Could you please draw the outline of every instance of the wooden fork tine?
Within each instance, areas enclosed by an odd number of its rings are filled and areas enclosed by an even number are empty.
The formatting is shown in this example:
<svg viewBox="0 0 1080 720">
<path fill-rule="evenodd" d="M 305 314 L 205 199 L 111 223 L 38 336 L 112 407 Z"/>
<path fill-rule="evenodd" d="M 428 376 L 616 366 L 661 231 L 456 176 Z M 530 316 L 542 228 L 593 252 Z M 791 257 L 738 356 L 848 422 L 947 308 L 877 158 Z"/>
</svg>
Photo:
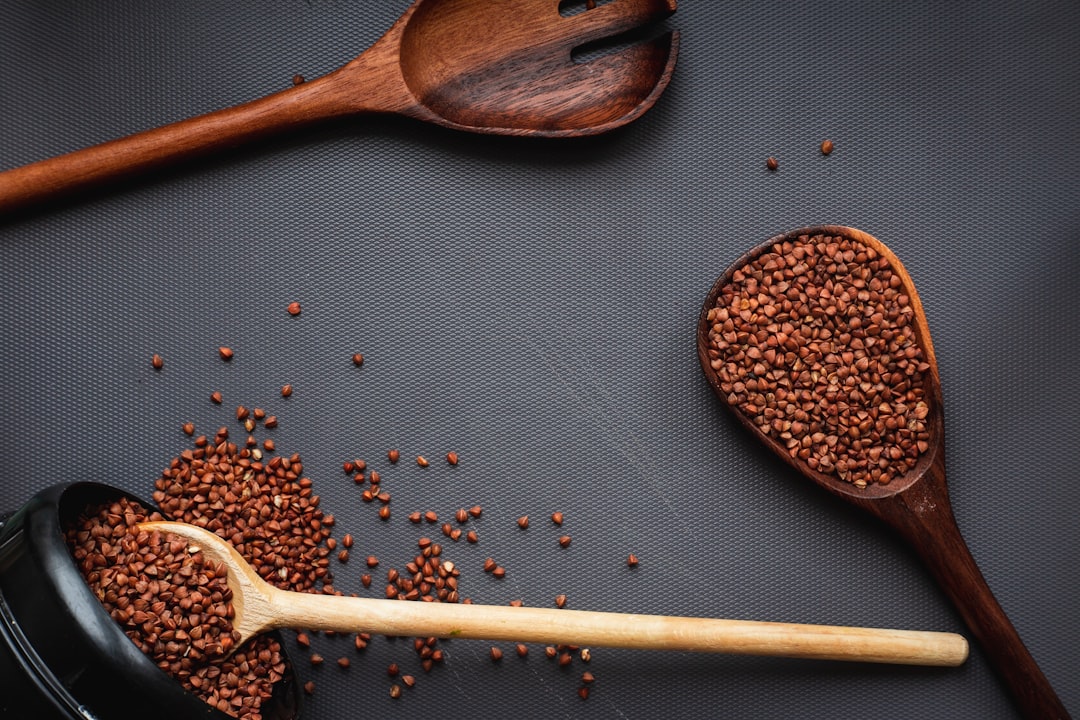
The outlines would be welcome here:
<svg viewBox="0 0 1080 720">
<path fill-rule="evenodd" d="M 590 10 L 578 13 L 565 20 L 575 22 L 575 40 L 582 43 L 616 35 L 640 27 L 659 22 L 676 12 L 677 0 L 614 0 Z"/>
</svg>

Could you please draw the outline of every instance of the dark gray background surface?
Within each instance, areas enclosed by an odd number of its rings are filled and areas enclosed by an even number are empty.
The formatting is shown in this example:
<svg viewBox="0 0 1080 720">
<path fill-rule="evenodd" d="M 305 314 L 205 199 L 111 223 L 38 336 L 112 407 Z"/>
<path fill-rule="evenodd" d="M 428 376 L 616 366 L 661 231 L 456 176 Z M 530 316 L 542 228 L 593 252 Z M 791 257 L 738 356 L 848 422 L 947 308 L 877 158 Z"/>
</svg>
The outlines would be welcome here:
<svg viewBox="0 0 1080 720">
<path fill-rule="evenodd" d="M 189 443 L 179 426 L 190 419 L 205 433 L 229 424 L 236 404 L 267 407 L 282 419 L 272 434 L 281 452 L 300 452 L 326 509 L 359 538 L 356 556 L 374 553 L 397 565 L 411 556 L 418 531 L 403 519 L 410 510 L 485 506 L 478 547 L 448 544 L 447 556 L 463 566 L 462 593 L 482 602 L 545 605 L 564 592 L 574 608 L 967 632 L 911 552 L 888 532 L 806 483 L 764 452 L 722 410 L 701 376 L 693 342 L 700 302 L 716 276 L 748 247 L 793 227 L 822 223 L 854 225 L 888 243 L 911 271 L 928 313 L 945 387 L 949 479 L 958 522 L 990 584 L 1071 712 L 1080 714 L 1080 641 L 1075 594 L 1080 534 L 1075 505 L 1080 393 L 1080 252 L 1080 5 L 1074 2 L 684 2 L 670 23 L 684 35 L 673 84 L 654 110 L 621 132 L 581 142 L 543 142 L 463 135 L 393 119 L 367 119 L 313 129 L 0 226 L 0 507 L 12 508 L 56 480 L 100 479 L 147 496 L 161 468 Z M 314 78 L 343 64 L 375 40 L 407 6 L 407 1 L 237 0 L 221 2 L 10 0 L 0 5 L 0 164 L 5 169 L 284 89 L 295 72 Z M 317 639 L 322 655 L 351 655 L 352 669 L 299 667 L 319 688 L 305 717 L 634 718 L 1013 718 L 1013 707 L 977 648 L 961 669 L 937 669 L 597 650 L 589 669 L 599 678 L 587 703 L 576 697 L 578 668 L 562 673 L 538 652 L 492 666 L 485 642 L 449 642 L 447 664 L 424 676 L 406 642 L 377 641 L 360 657 L 341 640 Z M 383 525 L 340 469 L 353 456 L 384 470 L 396 517 Z M 392 702 L 384 667 L 393 659 L 420 677 L 416 688 Z M 385 466 L 388 447 L 433 458 L 431 467 Z M 560 551 L 546 514 L 563 510 L 572 547 Z M 359 557 L 337 570 L 338 588 L 359 591 Z M 500 584 L 478 570 L 489 554 L 509 568 Z M 217 359 L 219 344 L 237 351 L 231 365 Z M 535 524 L 523 534 L 513 520 L 528 512 Z M 629 551 L 643 560 L 632 574 L 622 562 Z M 837 146 L 827 159 L 816 148 L 825 137 Z M 455 469 L 441 459 L 450 448 L 462 455 Z M 284 313 L 293 299 L 305 307 L 298 319 Z M 150 369 L 153 352 L 166 358 L 163 372 Z M 277 394 L 285 381 L 297 388 L 288 401 Z"/>
</svg>

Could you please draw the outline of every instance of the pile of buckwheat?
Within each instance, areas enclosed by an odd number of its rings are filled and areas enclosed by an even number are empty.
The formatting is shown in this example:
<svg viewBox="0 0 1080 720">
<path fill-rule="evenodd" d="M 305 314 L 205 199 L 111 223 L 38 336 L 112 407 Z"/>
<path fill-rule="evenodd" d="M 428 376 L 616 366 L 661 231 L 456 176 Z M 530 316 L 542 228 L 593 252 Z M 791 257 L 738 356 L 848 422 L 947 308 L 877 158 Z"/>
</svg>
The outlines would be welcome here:
<svg viewBox="0 0 1080 720">
<path fill-rule="evenodd" d="M 331 556 L 347 564 L 354 540 L 347 532 L 339 543 L 332 535 L 334 516 L 323 511 L 298 454 L 276 456 L 274 439 L 255 440 L 257 428 L 277 428 L 278 418 L 259 408 L 236 407 L 236 419 L 247 433 L 242 444 L 230 440 L 228 427 L 221 426 L 212 437 L 196 435 L 194 422 L 184 422 L 181 430 L 194 441 L 168 464 L 154 483 L 155 511 L 123 499 L 102 507 L 88 508 L 65 533 L 72 555 L 92 591 L 132 641 L 163 670 L 215 708 L 243 720 L 261 720 L 263 703 L 272 697 L 274 685 L 290 674 L 281 646 L 272 636 L 258 636 L 236 649 L 239 638 L 231 623 L 235 614 L 224 568 L 206 559 L 182 539 L 136 527 L 147 520 L 174 520 L 205 528 L 230 543 L 266 582 L 288 591 L 343 595 L 332 585 Z M 399 567 L 385 568 L 385 598 L 429 602 L 472 603 L 459 593 L 460 568 L 443 555 L 443 545 L 424 535 L 417 540 L 418 552 Z M 360 458 L 343 462 L 343 470 L 361 490 L 360 501 L 378 506 L 377 518 L 391 520 L 391 496 L 382 483 L 382 475 Z M 450 542 L 479 543 L 479 532 L 467 524 L 482 517 L 481 505 L 457 509 L 439 528 Z M 436 637 L 414 638 L 412 647 L 425 674 L 444 661 L 445 655 Z M 592 658 L 589 649 L 571 645 L 545 646 L 544 656 L 564 668 L 577 659 L 586 663 Z M 387 669 L 390 698 L 398 698 L 417 681 L 393 662 Z M 413 525 L 439 526 L 439 515 L 433 510 L 412 511 L 406 518 Z M 296 633 L 296 644 L 307 652 L 312 666 L 322 665 L 324 658 L 312 649 L 311 632 Z M 368 554 L 359 581 L 364 588 L 371 588 L 380 559 Z M 498 580 L 505 577 L 507 569 L 487 557 L 482 570 Z M 577 693 L 586 700 L 595 677 L 584 671 Z M 361 653 L 373 639 L 370 633 L 357 633 L 353 639 L 354 650 Z M 217 350 L 222 362 L 232 362 L 235 353 L 224 345 Z M 150 360 L 155 373 L 164 370 L 164 358 L 155 353 Z M 563 526 L 563 512 L 551 514 L 552 529 Z M 390 466 L 402 459 L 398 449 L 386 452 Z M 214 390 L 210 395 L 212 405 L 224 404 L 223 393 Z M 445 459 L 450 467 L 459 464 L 457 452 L 449 451 Z M 513 647 L 520 658 L 528 656 L 528 646 L 518 643 Z M 554 600 L 556 607 L 566 607 L 568 596 L 559 593 Z M 279 392 L 284 399 L 293 395 L 293 385 L 285 384 Z M 302 311 L 295 301 L 286 310 L 294 318 Z M 363 354 L 352 353 L 353 366 L 363 367 Z M 502 649 L 491 647 L 492 662 L 501 661 Z M 426 469 L 431 461 L 419 454 L 415 464 Z M 348 670 L 351 660 L 342 655 L 336 665 Z M 569 547 L 570 535 L 557 537 L 559 547 Z M 302 685 L 307 695 L 316 692 L 313 680 Z M 632 553 L 625 559 L 628 569 L 639 565 Z"/>
<path fill-rule="evenodd" d="M 278 642 L 269 636 L 256 637 L 230 654 L 240 637 L 230 622 L 234 614 L 224 568 L 189 550 L 187 540 L 137 528 L 139 523 L 163 517 L 123 498 L 107 505 L 88 509 L 65 534 L 74 559 L 94 594 L 130 639 L 156 664 L 213 707 L 245 720 L 260 720 L 262 702 L 272 695 L 273 685 L 284 676 L 286 668 Z"/>
<path fill-rule="evenodd" d="M 290 591 L 336 593 L 323 579 L 328 575 L 330 549 L 326 546 L 334 518 L 323 513 L 298 455 L 271 457 L 265 462 L 251 435 L 242 447 L 231 441 L 224 426 L 211 438 L 201 436 L 170 463 L 156 482 L 153 497 L 161 512 L 151 512 L 125 500 L 88 511 L 68 533 L 69 547 L 88 584 L 129 637 L 163 669 L 212 706 L 244 720 L 260 720 L 262 703 L 272 696 L 273 687 L 287 672 L 279 643 L 270 636 L 258 636 L 229 655 L 238 637 L 229 621 L 233 613 L 224 570 L 187 552 L 187 542 L 136 529 L 137 523 L 157 519 L 182 521 L 208 529 L 231 543 L 268 583 Z"/>
<path fill-rule="evenodd" d="M 922 375 L 930 368 L 916 340 L 913 325 L 914 311 L 900 279 L 883 255 L 855 240 L 840 236 L 803 236 L 774 245 L 736 270 L 707 314 L 710 364 L 728 401 L 763 433 L 778 441 L 791 455 L 819 472 L 833 475 L 860 488 L 876 483 L 886 484 L 906 473 L 929 447 L 928 408 Z"/>
<path fill-rule="evenodd" d="M 229 440 L 229 429 L 223 426 L 211 437 L 200 435 L 165 468 L 154 484 L 153 499 L 160 511 L 151 511 L 125 499 L 89 510 L 66 532 L 72 555 L 94 593 L 133 642 L 159 666 L 210 705 L 243 720 L 261 720 L 263 704 L 288 672 L 279 643 L 269 636 L 258 636 L 230 654 L 239 638 L 230 621 L 234 614 L 224 568 L 205 560 L 182 539 L 136 528 L 140 522 L 165 519 L 187 522 L 210 530 L 230 543 L 266 581 L 285 590 L 342 595 L 332 584 L 331 558 L 344 565 L 355 542 L 349 532 L 338 541 L 330 534 L 336 520 L 322 509 L 298 454 L 271 456 L 272 440 L 257 443 L 252 434 L 258 421 L 274 417 L 240 407 L 236 415 L 249 434 L 241 445 Z M 457 509 L 446 520 L 430 509 L 407 514 L 408 523 L 419 527 L 416 554 L 400 566 L 385 568 L 385 598 L 400 600 L 471 603 L 468 597 L 459 597 L 460 570 L 426 531 L 438 528 L 449 544 L 481 542 L 474 525 L 484 512 L 480 505 Z M 378 506 L 377 518 L 388 521 L 391 498 L 380 473 L 359 459 L 343 462 L 343 469 L 361 489 L 360 501 Z M 428 674 L 446 658 L 437 637 L 413 638 L 411 645 L 421 670 Z M 544 648 L 543 656 L 564 668 L 576 660 L 587 663 L 591 658 L 588 648 L 560 644 Z M 386 670 L 390 698 L 399 698 L 417 679 L 393 662 Z M 372 554 L 362 559 L 361 586 L 370 589 L 381 560 Z M 325 661 L 312 647 L 312 633 L 300 631 L 295 640 L 316 667 Z M 482 570 L 498 580 L 505 577 L 507 569 L 487 557 Z M 586 700 L 595 677 L 583 671 L 577 695 Z M 373 639 L 369 633 L 358 633 L 350 644 L 361 653 Z M 564 521 L 563 512 L 552 512 L 550 527 L 554 541 Z M 516 643 L 513 651 L 523 659 L 529 654 L 527 645 Z M 494 646 L 489 649 L 492 662 L 500 662 L 503 650 Z M 335 660 L 343 670 L 352 666 L 348 655 Z M 390 450 L 387 459 L 392 466 L 399 461 L 399 452 Z M 554 598 L 555 607 L 566 607 L 566 594 Z M 458 465 L 457 453 L 448 452 L 447 465 Z M 314 681 L 302 684 L 307 695 L 315 692 Z M 557 537 L 558 546 L 567 547 L 570 536 Z M 193 424 L 184 423 L 184 433 L 194 436 Z M 630 554 L 626 566 L 635 567 L 638 558 Z M 420 455 L 416 464 L 425 468 L 430 462 Z"/>
</svg>

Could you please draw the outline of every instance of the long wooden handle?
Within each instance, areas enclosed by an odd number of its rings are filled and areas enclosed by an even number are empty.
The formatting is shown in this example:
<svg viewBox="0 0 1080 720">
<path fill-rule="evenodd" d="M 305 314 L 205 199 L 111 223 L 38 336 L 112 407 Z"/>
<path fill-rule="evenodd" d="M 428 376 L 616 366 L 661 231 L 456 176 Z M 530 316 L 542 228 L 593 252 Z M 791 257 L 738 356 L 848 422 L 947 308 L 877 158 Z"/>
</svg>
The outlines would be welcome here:
<svg viewBox="0 0 1080 720">
<path fill-rule="evenodd" d="M 334 85 L 335 75 L 330 75 L 244 104 L 195 117 L 0 173 L 0 215 L 108 182 L 144 174 L 150 171 L 311 123 L 318 120 L 358 110 L 342 102 Z"/>
<path fill-rule="evenodd" d="M 395 600 L 327 596 L 274 591 L 271 601 L 275 626 L 347 632 L 370 632 L 396 636 L 460 638 L 653 650 L 685 651 L 956 667 L 967 659 L 968 643 L 962 636 L 948 633 L 612 613 L 546 608 L 407 602 Z"/>
<path fill-rule="evenodd" d="M 1068 720 L 1070 715 L 993 594 L 963 538 L 947 503 L 918 503 L 918 511 L 910 515 L 920 521 L 900 529 L 922 557 L 931 573 L 950 598 L 1000 677 L 1009 689 L 1023 716 L 1032 720 Z"/>
<path fill-rule="evenodd" d="M 927 564 L 949 596 L 1003 681 L 1009 688 L 1024 717 L 1034 720 L 1069 720 L 1069 713 L 994 596 L 966 546 L 958 546 L 946 557 L 938 556 L 937 561 L 928 560 Z"/>
</svg>

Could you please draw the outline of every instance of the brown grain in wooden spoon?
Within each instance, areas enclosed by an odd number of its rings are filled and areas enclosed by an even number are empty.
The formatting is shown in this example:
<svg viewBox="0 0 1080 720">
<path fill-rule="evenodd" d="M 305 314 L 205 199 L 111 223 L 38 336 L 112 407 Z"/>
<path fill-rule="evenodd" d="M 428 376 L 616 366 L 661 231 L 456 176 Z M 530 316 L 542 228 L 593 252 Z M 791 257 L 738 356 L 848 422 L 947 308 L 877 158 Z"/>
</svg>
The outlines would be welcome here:
<svg viewBox="0 0 1080 720">
<path fill-rule="evenodd" d="M 956 667 L 966 659 L 969 647 L 963 636 L 947 633 L 609 613 L 563 609 L 420 602 L 299 593 L 281 590 L 266 583 L 230 544 L 207 530 L 189 524 L 170 522 L 141 523 L 139 528 L 179 536 L 191 542 L 190 552 L 201 552 L 204 559 L 226 566 L 234 611 L 233 628 L 241 635 L 238 645 L 262 631 L 279 628 L 379 633 L 392 636 L 460 638 L 658 650 L 670 650 Z"/>
<path fill-rule="evenodd" d="M 560 0 L 417 0 L 371 48 L 333 73 L 254 101 L 0 173 L 0 214 L 79 189 L 129 176 L 326 119 L 377 113 L 396 114 L 454 129 L 483 133 L 553 137 L 571 137 L 602 133 L 634 120 L 654 104 L 671 79 L 678 50 L 678 34 L 672 32 L 581 64 L 571 60 L 573 50 L 660 21 L 675 12 L 677 0 L 617 0 L 565 17 L 560 13 Z"/>
<path fill-rule="evenodd" d="M 1026 717 L 1034 719 L 1069 718 L 1068 713 L 992 594 L 963 539 L 953 516 L 946 486 L 943 407 L 940 380 L 928 324 L 913 281 L 895 255 L 877 239 L 856 229 L 839 226 L 820 226 L 795 230 L 771 239 L 742 256 L 717 281 L 705 299 L 697 330 L 698 354 L 706 378 L 723 402 L 756 437 L 794 468 L 830 492 L 867 511 L 896 529 L 916 550 L 943 589 L 948 594 Z M 922 380 L 930 413 L 928 417 L 929 446 L 912 469 L 887 484 L 873 484 L 861 489 L 831 473 L 818 472 L 796 456 L 792 456 L 778 440 L 758 428 L 745 413 L 732 406 L 712 363 L 718 356 L 709 339 L 713 324 L 707 318 L 725 286 L 730 284 L 734 274 L 748 263 L 780 243 L 797 240 L 801 236 L 842 236 L 856 241 L 887 258 L 894 275 L 898 275 L 913 312 L 914 335 L 928 366 Z"/>
</svg>

